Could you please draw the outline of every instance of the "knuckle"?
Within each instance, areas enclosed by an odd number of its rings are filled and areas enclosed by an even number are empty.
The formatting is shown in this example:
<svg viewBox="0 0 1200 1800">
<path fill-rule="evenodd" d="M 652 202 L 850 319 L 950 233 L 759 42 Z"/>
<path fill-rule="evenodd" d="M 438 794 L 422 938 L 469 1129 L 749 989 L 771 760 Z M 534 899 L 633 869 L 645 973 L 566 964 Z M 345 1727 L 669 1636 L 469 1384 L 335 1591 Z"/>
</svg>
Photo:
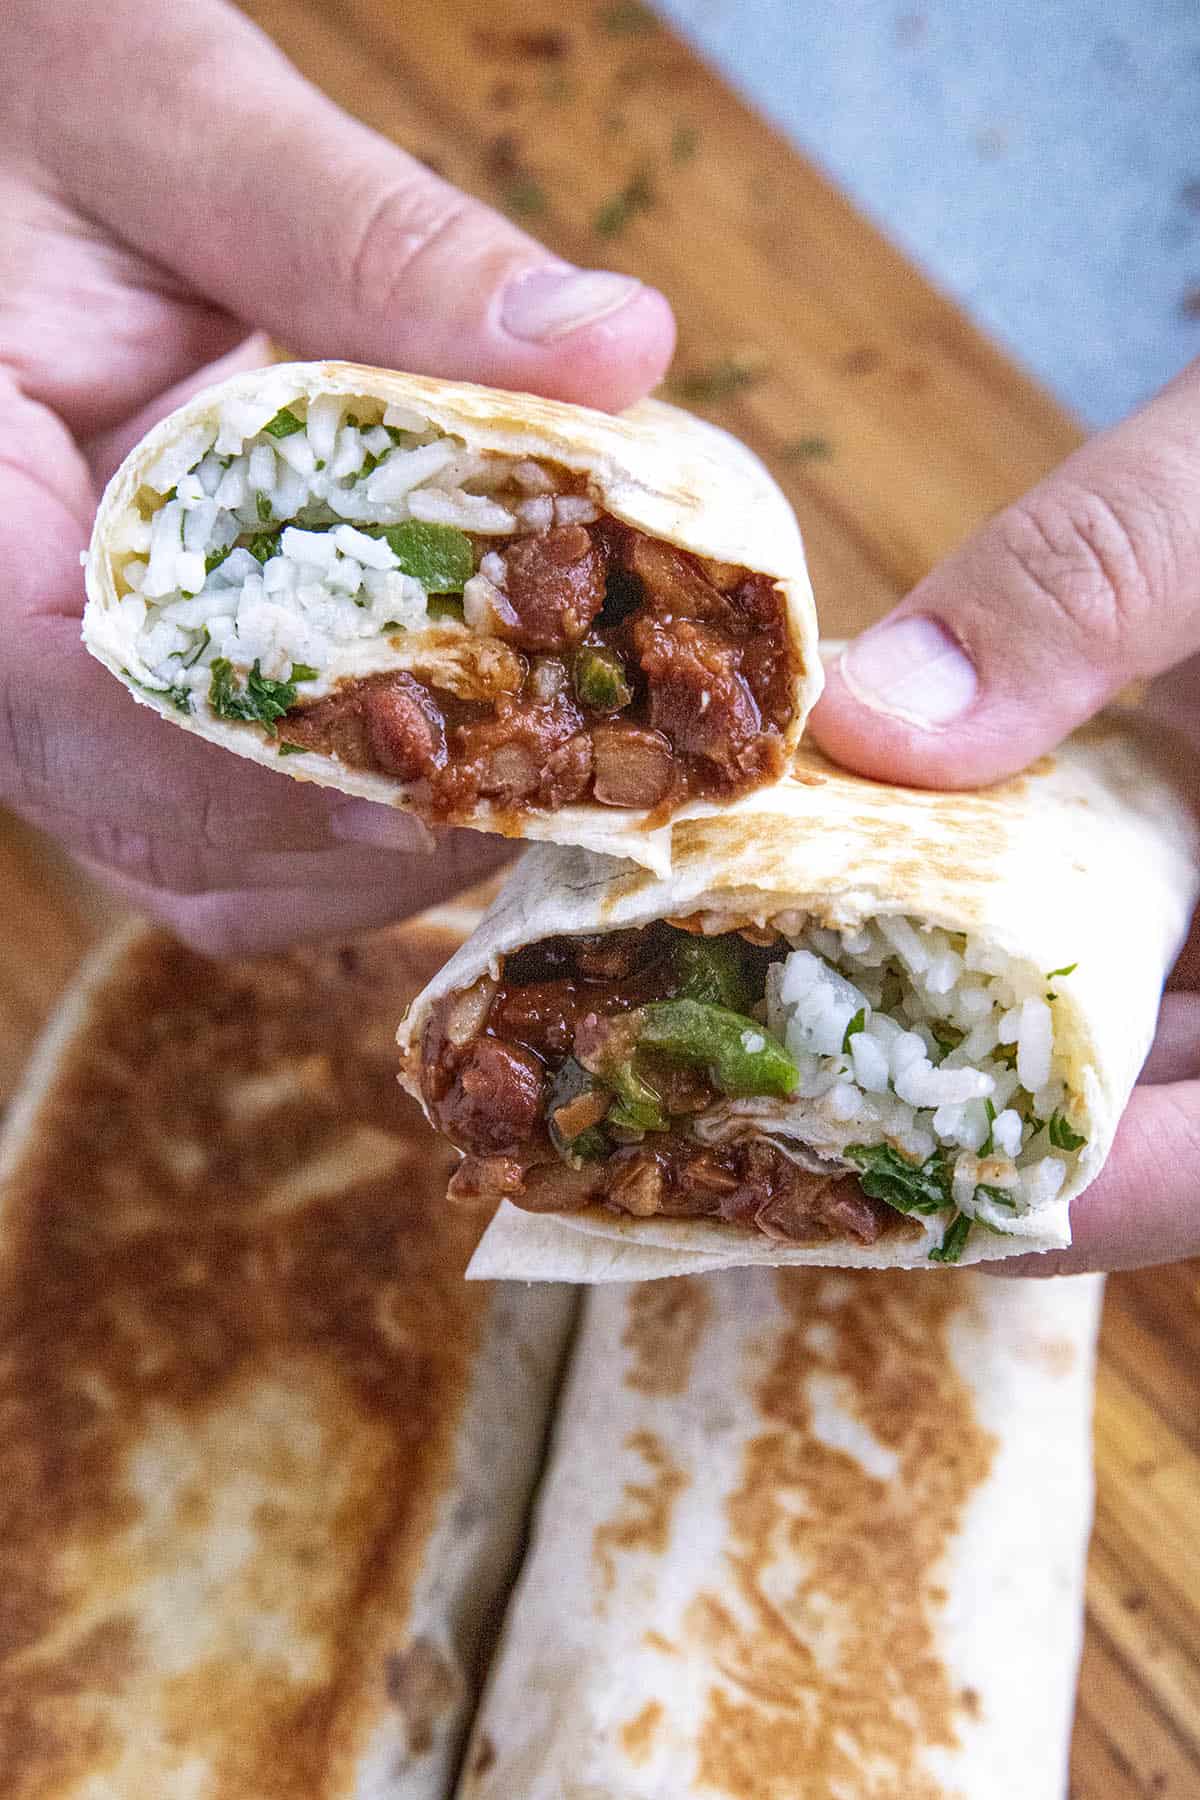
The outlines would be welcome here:
<svg viewBox="0 0 1200 1800">
<path fill-rule="evenodd" d="M 1085 640 L 1089 648 L 1122 649 L 1154 603 L 1161 582 L 1162 548 L 1153 513 L 1143 503 L 1120 495 L 1056 483 L 1017 502 L 1000 520 L 1004 546 L 1026 584 L 1034 589 L 1043 608 L 1048 606 L 1071 635 Z"/>
<path fill-rule="evenodd" d="M 481 209 L 456 190 L 434 178 L 400 178 L 371 197 L 351 231 L 351 248 L 348 265 L 351 305 L 370 317 L 390 310 L 421 277 L 424 267 L 466 235 L 469 222 Z"/>
</svg>

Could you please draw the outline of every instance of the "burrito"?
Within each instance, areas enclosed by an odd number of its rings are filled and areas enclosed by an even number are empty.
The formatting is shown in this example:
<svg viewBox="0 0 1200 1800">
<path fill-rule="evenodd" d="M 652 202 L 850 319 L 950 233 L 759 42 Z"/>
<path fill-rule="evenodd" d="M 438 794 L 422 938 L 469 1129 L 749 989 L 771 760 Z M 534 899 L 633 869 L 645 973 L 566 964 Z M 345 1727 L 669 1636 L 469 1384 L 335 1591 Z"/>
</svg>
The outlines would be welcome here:
<svg viewBox="0 0 1200 1800">
<path fill-rule="evenodd" d="M 665 870 L 671 819 L 703 814 L 780 777 L 821 684 L 814 609 L 798 529 L 786 501 L 752 453 L 716 428 L 662 403 L 645 402 L 619 418 L 545 399 L 338 363 L 279 366 L 238 376 L 192 400 L 155 428 L 116 473 L 100 504 L 88 560 L 84 642 L 143 702 L 210 740 L 289 774 L 412 810 L 425 821 L 593 847 Z"/>
<path fill-rule="evenodd" d="M 0 1641 L 0 1792 L 107 1800 L 199 1800 L 199 1796 L 319 1795 L 326 1800 L 442 1800 L 449 1794 L 498 1606 L 512 1574 L 573 1309 L 567 1289 L 468 1286 L 461 1274 L 484 1221 L 481 1209 L 441 1206 L 449 1158 L 394 1081 L 394 1015 L 453 942 L 422 927 L 258 962 L 213 963 L 139 927 L 104 948 L 63 1004 L 13 1108 L 0 1149 L 0 1508 L 5 1622 Z"/>
<path fill-rule="evenodd" d="M 753 1262 L 885 1266 L 972 1261 L 1067 1245 L 1070 1202 L 1100 1170 L 1154 1031 L 1158 999 L 1198 895 L 1197 830 L 1169 745 L 1131 712 L 1112 711 L 1021 777 L 976 794 L 901 790 L 850 776 L 804 748 L 789 780 L 730 814 L 677 826 L 669 879 L 579 851 L 532 849 L 471 939 L 416 1000 L 400 1033 L 405 1079 L 441 1132 L 466 1154 L 451 1191 L 505 1200 L 472 1272 L 523 1278 L 620 1279 Z"/>
<path fill-rule="evenodd" d="M 1091 1503 L 1091 1377 L 1101 1283 L 1094 1277 L 1028 1285 L 966 1273 L 956 1282 L 917 1281 L 899 1272 L 745 1271 L 598 1292 L 588 1297 L 528 1553 L 469 1747 L 457 1800 L 650 1800 L 687 1795 L 733 1800 L 1063 1800 L 1083 1618 L 1083 1577 Z"/>
</svg>

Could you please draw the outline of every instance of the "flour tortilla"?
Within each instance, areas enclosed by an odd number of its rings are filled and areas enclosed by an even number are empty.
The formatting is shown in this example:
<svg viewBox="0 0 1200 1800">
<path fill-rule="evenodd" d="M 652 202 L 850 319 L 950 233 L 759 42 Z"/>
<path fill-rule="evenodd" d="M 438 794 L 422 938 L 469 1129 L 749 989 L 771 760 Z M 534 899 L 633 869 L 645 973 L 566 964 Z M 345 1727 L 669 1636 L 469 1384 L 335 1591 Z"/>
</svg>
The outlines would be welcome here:
<svg viewBox="0 0 1200 1800">
<path fill-rule="evenodd" d="M 798 527 L 787 501 L 753 453 L 720 429 L 664 402 L 645 400 L 618 417 L 536 396 L 336 362 L 280 365 L 240 374 L 192 399 L 153 429 L 125 460 L 103 493 L 86 567 L 85 644 L 135 695 L 171 722 L 276 770 L 405 809 L 404 785 L 384 774 L 353 770 L 316 751 L 279 760 L 276 746 L 259 732 L 209 716 L 184 715 L 131 679 L 133 638 L 116 611 L 118 592 L 111 542 L 115 522 L 129 506 L 156 458 L 224 404 L 244 406 L 253 432 L 291 402 L 326 394 L 373 398 L 418 412 L 474 450 L 547 460 L 587 477 L 589 494 L 604 511 L 685 551 L 775 577 L 782 592 L 796 663 L 796 714 L 786 745 L 793 748 L 822 686 L 815 611 Z M 458 822 L 509 835 L 589 847 L 666 872 L 670 853 L 670 830 L 644 812 L 589 803 L 522 818 L 481 808 L 477 816 Z M 675 816 L 700 818 L 717 810 L 710 802 L 695 802 Z"/>
<path fill-rule="evenodd" d="M 653 1800 L 685 1794 L 732 1800 L 1063 1800 L 1082 1627 L 1084 1566 L 1091 1508 L 1091 1381 L 1101 1286 L 1097 1277 L 1019 1284 L 968 1272 L 953 1282 L 916 1280 L 900 1272 L 745 1271 L 597 1291 L 588 1297 L 525 1563 L 467 1756 L 457 1800 Z"/>
<path fill-rule="evenodd" d="M 572 1309 L 565 1289 L 468 1288 L 461 1275 L 484 1218 L 443 1204 L 448 1160 L 394 1082 L 394 1011 L 454 944 L 448 932 L 419 927 L 257 962 L 212 963 L 138 927 L 103 948 L 65 1002 L 36 1057 L 0 1149 L 0 1551 L 8 1628 L 0 1639 L 0 1792 L 61 1800 L 191 1800 L 302 1793 L 314 1800 L 438 1800 L 450 1791 L 497 1605 L 512 1571 Z"/>
<path fill-rule="evenodd" d="M 1015 1221 L 1011 1237 L 972 1231 L 963 1259 L 967 1263 L 1069 1244 L 1069 1203 L 1100 1171 L 1153 1035 L 1162 984 L 1180 946 L 1200 888 L 1200 844 L 1176 747 L 1127 710 L 1113 709 L 1019 777 L 982 792 L 946 794 L 896 788 L 850 776 L 806 745 L 795 760 L 792 778 L 723 816 L 682 824 L 676 830 L 669 880 L 577 850 L 530 850 L 472 937 L 416 1000 L 400 1032 L 406 1083 L 419 1095 L 418 1055 L 424 1023 L 437 997 L 469 986 L 502 955 L 555 934 L 590 934 L 699 914 L 767 925 L 779 914 L 798 909 L 823 926 L 849 930 L 880 915 L 906 914 L 950 930 L 971 933 L 1042 971 L 1078 966 L 1055 984 L 1058 1040 L 1066 1045 L 1071 1086 L 1082 1096 L 1081 1129 L 1088 1140 L 1057 1199 Z M 601 1207 L 563 1214 L 532 1214 L 504 1203 L 471 1265 L 474 1277 L 592 1281 L 633 1280 L 748 1264 L 927 1266 L 931 1242 L 925 1230 L 882 1236 L 873 1246 L 837 1237 L 806 1245 L 782 1245 L 746 1228 L 707 1219 L 629 1218 Z"/>
</svg>

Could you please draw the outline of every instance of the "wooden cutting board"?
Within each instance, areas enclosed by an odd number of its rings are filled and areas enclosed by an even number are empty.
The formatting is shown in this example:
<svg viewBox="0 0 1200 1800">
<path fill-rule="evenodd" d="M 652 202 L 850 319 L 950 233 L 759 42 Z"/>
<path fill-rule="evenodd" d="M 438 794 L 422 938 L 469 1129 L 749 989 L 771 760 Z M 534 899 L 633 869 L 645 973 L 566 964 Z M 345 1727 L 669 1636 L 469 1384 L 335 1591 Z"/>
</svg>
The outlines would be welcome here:
<svg viewBox="0 0 1200 1800">
<path fill-rule="evenodd" d="M 333 97 L 460 185 L 499 205 L 571 260 L 627 269 L 662 287 L 675 303 L 681 329 L 671 395 L 734 430 L 766 459 L 799 511 L 826 633 L 847 634 L 876 616 L 979 522 L 1042 475 L 1078 441 L 1078 427 L 979 334 L 805 162 L 633 0 L 418 0 L 257 0 L 246 8 Z M 1200 1264 L 1118 1276 L 1109 1284 L 1097 1405 L 1098 1506 L 1090 1569 L 1088 1629 L 1073 1759 L 1072 1800 L 1183 1800 L 1200 1790 Z M 95 895 L 34 835 L 0 816 L 0 1100 L 10 1095 L 37 1030 L 106 913 Z"/>
</svg>

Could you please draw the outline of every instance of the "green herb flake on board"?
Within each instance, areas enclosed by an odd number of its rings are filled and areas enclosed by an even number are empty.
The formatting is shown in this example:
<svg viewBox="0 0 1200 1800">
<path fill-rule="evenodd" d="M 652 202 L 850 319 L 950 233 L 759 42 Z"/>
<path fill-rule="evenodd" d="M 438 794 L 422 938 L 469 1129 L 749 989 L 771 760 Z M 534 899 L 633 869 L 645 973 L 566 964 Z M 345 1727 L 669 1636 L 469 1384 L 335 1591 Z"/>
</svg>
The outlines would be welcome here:
<svg viewBox="0 0 1200 1800">
<path fill-rule="evenodd" d="M 847 1055 L 851 1053 L 851 1039 L 865 1028 L 866 1016 L 865 1007 L 859 1009 L 850 1020 L 845 1031 L 842 1044 L 842 1054 Z"/>
<path fill-rule="evenodd" d="M 529 219 L 541 217 L 548 211 L 548 200 L 545 190 L 540 183 L 530 177 L 512 181 L 503 192 L 502 199 L 505 210 L 515 218 Z"/>
<path fill-rule="evenodd" d="M 659 29 L 659 20 L 652 10 L 640 0 L 613 0 L 612 4 L 602 7 L 597 16 L 602 29 L 612 36 L 637 36 L 655 34 Z"/>
<path fill-rule="evenodd" d="M 731 356 L 680 374 L 668 381 L 667 386 L 673 397 L 692 404 L 715 404 L 755 384 L 764 374 L 762 367 L 744 358 Z"/>
</svg>

